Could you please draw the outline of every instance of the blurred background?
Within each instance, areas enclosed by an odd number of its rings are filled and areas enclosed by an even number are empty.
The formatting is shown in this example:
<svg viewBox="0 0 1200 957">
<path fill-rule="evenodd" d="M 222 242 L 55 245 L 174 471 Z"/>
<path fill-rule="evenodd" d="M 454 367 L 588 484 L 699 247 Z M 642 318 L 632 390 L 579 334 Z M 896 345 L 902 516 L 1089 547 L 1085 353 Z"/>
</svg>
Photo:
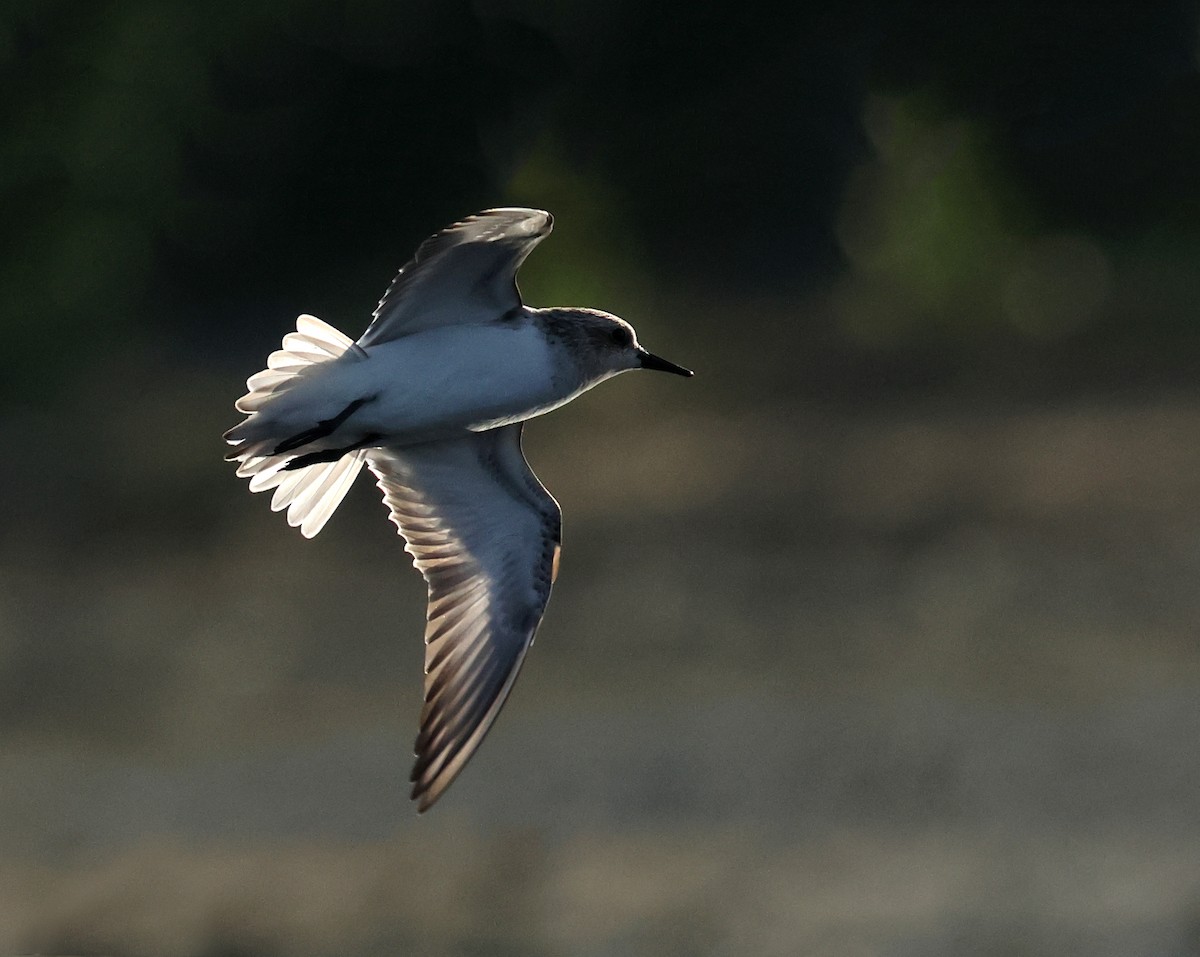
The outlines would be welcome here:
<svg viewBox="0 0 1200 957">
<path fill-rule="evenodd" d="M 923 0 L 776 5 L 607 0 L 239 0 L 7 1 L 0 14 L 0 493 L 0 952 L 11 953 L 261 957 L 290 954 L 919 956 L 1200 955 L 1200 321 L 1200 13 L 1195 3 L 954 5 Z M 695 379 L 624 376 L 526 429 L 527 456 L 565 509 L 564 569 L 521 682 L 482 751 L 432 813 L 416 817 L 405 787 L 419 703 L 424 590 L 366 477 L 317 540 L 305 542 L 221 461 L 235 397 L 303 311 L 358 336 L 395 270 L 427 234 L 479 208 L 513 203 L 551 209 L 558 227 L 521 273 L 528 302 L 603 307 L 631 320 L 650 349 L 698 371 Z"/>
</svg>

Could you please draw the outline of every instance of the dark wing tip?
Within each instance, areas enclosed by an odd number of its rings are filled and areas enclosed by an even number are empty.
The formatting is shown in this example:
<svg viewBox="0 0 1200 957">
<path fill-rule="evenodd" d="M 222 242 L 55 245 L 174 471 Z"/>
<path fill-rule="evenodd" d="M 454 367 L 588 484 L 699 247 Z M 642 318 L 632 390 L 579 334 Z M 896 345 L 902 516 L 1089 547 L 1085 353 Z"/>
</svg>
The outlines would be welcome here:
<svg viewBox="0 0 1200 957">
<path fill-rule="evenodd" d="M 411 798 L 420 802 L 419 809 L 431 807 L 456 778 L 473 755 L 490 729 L 507 695 L 519 663 L 508 663 L 492 660 L 463 685 L 453 679 L 441 693 L 434 694 L 432 704 L 425 709 L 415 747 L 416 757 L 410 776 L 413 786 Z M 465 688 L 466 700 L 461 700 Z"/>
<path fill-rule="evenodd" d="M 423 788 L 418 784 L 415 784 L 411 790 L 410 795 L 410 799 L 417 802 L 416 810 L 417 814 L 423 814 L 436 803 L 437 797 L 430 795 L 427 789 Z"/>
<path fill-rule="evenodd" d="M 440 772 L 430 777 L 420 777 L 411 783 L 410 800 L 417 802 L 417 813 L 421 815 L 435 804 L 457 776 L 457 770 L 452 774 L 447 774 Z"/>
</svg>

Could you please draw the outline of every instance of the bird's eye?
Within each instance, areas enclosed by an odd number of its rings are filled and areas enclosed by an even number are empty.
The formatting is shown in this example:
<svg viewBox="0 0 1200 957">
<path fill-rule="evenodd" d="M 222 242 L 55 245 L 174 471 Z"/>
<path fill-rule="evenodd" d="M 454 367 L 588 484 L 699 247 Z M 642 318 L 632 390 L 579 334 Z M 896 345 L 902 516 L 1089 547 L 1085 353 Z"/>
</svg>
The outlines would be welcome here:
<svg viewBox="0 0 1200 957">
<path fill-rule="evenodd" d="M 632 344 L 632 338 L 628 330 L 621 328 L 615 328 L 610 333 L 610 339 L 613 344 L 622 347 L 626 347 Z"/>
</svg>

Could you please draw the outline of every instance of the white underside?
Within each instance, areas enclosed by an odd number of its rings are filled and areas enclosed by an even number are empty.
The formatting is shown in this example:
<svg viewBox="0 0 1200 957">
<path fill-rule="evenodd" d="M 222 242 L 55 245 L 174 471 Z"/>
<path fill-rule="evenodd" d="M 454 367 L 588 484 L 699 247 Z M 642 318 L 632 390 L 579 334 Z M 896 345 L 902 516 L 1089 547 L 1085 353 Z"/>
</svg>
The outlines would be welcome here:
<svg viewBox="0 0 1200 957">
<path fill-rule="evenodd" d="M 365 460 L 365 446 L 408 446 L 521 421 L 558 407 L 579 393 L 570 371 L 555 367 L 553 350 L 532 323 L 434 328 L 362 350 L 334 328 L 309 315 L 298 319 L 298 331 L 284 338 L 284 348 L 271 355 L 267 369 L 248 379 L 249 392 L 237 404 L 250 418 L 227 434 L 240 464 L 237 474 L 250 478 L 251 491 L 274 489 L 272 509 L 287 509 L 288 521 L 307 537 L 317 535 L 346 493 Z M 361 404 L 333 431 L 280 455 L 273 452 L 280 443 L 341 415 L 353 403 Z M 335 461 L 292 470 L 285 467 L 295 456 L 337 449 L 355 449 Z"/>
</svg>

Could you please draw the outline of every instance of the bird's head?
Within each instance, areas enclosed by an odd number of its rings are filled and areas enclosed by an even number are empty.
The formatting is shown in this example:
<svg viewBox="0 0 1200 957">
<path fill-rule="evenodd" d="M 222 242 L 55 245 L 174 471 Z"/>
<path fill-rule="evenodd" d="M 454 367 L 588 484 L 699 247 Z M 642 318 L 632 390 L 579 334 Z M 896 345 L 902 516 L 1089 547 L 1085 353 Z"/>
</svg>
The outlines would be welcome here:
<svg viewBox="0 0 1200 957">
<path fill-rule="evenodd" d="M 619 317 L 598 310 L 584 309 L 554 309 L 541 311 L 544 318 L 544 328 L 551 339 L 557 341 L 580 369 L 581 376 L 586 382 L 593 383 L 623 372 L 638 369 L 668 372 L 690 378 L 694 372 L 653 354 L 642 348 L 631 325 Z"/>
</svg>

